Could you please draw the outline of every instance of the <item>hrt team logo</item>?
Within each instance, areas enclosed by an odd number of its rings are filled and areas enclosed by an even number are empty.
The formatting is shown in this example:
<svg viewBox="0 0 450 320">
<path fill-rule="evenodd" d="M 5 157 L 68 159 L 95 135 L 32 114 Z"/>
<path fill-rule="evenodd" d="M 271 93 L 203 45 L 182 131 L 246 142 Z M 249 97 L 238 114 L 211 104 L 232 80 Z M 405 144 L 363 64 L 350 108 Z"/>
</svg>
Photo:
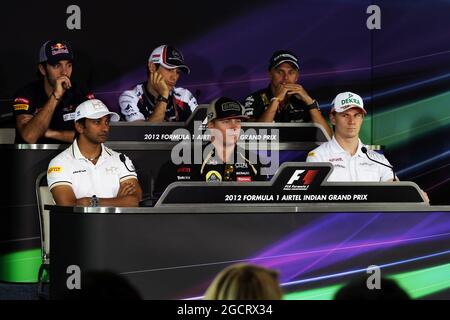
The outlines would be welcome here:
<svg viewBox="0 0 450 320">
<path fill-rule="evenodd" d="M 312 183 L 313 182 L 316 175 L 319 170 L 295 170 L 295 171 L 285 186 L 283 190 L 286 191 L 300 191 L 308 190 L 309 187 Z"/>
</svg>

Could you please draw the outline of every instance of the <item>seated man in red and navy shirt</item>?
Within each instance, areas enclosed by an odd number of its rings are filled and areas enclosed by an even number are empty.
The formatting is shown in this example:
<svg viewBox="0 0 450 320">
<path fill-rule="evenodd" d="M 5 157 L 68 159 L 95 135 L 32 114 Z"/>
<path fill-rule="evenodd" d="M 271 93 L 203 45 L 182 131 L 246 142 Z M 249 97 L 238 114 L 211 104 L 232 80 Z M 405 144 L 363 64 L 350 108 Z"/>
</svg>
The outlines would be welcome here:
<svg viewBox="0 0 450 320">
<path fill-rule="evenodd" d="M 40 143 L 44 144 L 51 143 L 72 143 L 75 132 L 74 128 L 75 108 L 84 101 L 94 98 L 92 94 L 79 88 L 71 79 L 72 71 L 73 52 L 68 42 L 51 40 L 42 45 L 39 55 L 38 74 L 40 79 L 29 84 L 17 92 L 13 101 L 13 109 L 16 125 L 16 132 L 15 143 Z"/>
<path fill-rule="evenodd" d="M 123 115 L 127 121 L 146 121 L 154 123 L 161 123 L 167 121 L 171 121 L 182 122 L 186 121 L 193 111 L 198 105 L 196 99 L 189 90 L 175 86 L 180 76 L 181 71 L 189 75 L 190 69 L 185 65 L 182 53 L 173 46 L 163 45 L 156 48 L 150 56 L 147 67 L 148 79 L 146 82 L 139 84 L 132 89 L 123 92 L 119 98 L 119 104 Z"/>
</svg>

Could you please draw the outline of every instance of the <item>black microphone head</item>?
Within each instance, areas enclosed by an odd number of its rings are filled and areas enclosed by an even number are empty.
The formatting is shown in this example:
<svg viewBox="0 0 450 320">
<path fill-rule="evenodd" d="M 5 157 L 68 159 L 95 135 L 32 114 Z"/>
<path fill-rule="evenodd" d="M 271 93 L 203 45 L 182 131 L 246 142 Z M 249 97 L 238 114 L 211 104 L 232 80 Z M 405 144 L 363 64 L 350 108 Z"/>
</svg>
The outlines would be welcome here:
<svg viewBox="0 0 450 320">
<path fill-rule="evenodd" d="M 126 159 L 125 160 L 125 156 L 122 152 L 119 156 L 120 160 L 125 163 Z"/>
<path fill-rule="evenodd" d="M 364 154 L 366 154 L 368 150 L 367 149 L 364 145 L 363 147 L 362 145 L 361 150 Z"/>
</svg>

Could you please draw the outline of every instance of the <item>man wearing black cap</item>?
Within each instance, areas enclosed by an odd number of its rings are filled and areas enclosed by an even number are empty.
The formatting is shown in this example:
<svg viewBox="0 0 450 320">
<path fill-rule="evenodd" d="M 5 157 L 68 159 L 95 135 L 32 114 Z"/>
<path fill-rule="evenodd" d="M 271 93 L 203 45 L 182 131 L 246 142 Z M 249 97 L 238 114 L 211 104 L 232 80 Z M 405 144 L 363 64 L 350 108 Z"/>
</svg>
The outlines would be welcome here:
<svg viewBox="0 0 450 320">
<path fill-rule="evenodd" d="M 147 67 L 148 73 L 148 80 L 136 86 L 131 90 L 124 91 L 119 98 L 119 103 L 122 113 L 127 121 L 134 121 L 143 120 L 155 123 L 160 123 L 166 121 L 186 121 L 192 112 L 198 105 L 196 99 L 189 90 L 175 86 L 180 76 L 181 71 L 189 75 L 190 69 L 185 65 L 182 53 L 174 47 L 166 45 L 162 45 L 154 49 L 149 58 Z"/>
<path fill-rule="evenodd" d="M 259 166 L 251 162 L 245 150 L 237 146 L 238 139 L 241 133 L 241 120 L 246 119 L 244 107 L 238 102 L 225 97 L 221 97 L 210 104 L 207 113 L 207 126 L 211 135 L 211 140 L 210 151 L 206 153 L 205 157 L 197 173 L 199 181 L 232 181 L 245 182 L 261 180 L 266 180 L 260 176 Z"/>
<path fill-rule="evenodd" d="M 199 149 L 202 153 L 200 158 L 201 162 L 195 162 L 195 148 L 191 152 L 190 163 L 183 162 L 179 165 L 173 165 L 180 162 L 173 157 L 179 155 L 172 152 L 172 161 L 164 165 L 159 173 L 155 188 L 158 194 L 162 193 L 169 183 L 177 181 L 193 181 L 220 182 L 235 181 L 239 182 L 266 181 L 266 176 L 260 174 L 260 165 L 255 160 L 257 154 L 252 154 L 237 145 L 241 131 L 241 120 L 246 118 L 243 106 L 238 102 L 230 98 L 222 97 L 210 103 L 207 113 L 207 126 L 211 135 L 211 144 Z"/>
<path fill-rule="evenodd" d="M 319 109 L 319 104 L 315 99 L 311 98 L 304 88 L 297 82 L 299 78 L 299 64 L 298 59 L 294 53 L 285 50 L 275 51 L 270 59 L 269 64 L 269 77 L 271 81 L 269 86 L 254 93 L 247 97 L 245 101 L 246 114 L 254 121 L 263 122 L 313 122 L 322 125 L 329 135 L 332 136 L 332 131 Z"/>
<path fill-rule="evenodd" d="M 73 52 L 68 42 L 51 40 L 43 44 L 40 50 L 39 57 L 38 73 L 41 79 L 30 84 L 18 91 L 13 101 L 13 106 L 16 123 L 16 134 L 15 143 L 69 143 L 73 141 L 74 135 L 74 124 L 75 108 L 85 100 L 93 98 L 92 94 L 79 90 L 71 80 L 72 70 Z"/>
</svg>

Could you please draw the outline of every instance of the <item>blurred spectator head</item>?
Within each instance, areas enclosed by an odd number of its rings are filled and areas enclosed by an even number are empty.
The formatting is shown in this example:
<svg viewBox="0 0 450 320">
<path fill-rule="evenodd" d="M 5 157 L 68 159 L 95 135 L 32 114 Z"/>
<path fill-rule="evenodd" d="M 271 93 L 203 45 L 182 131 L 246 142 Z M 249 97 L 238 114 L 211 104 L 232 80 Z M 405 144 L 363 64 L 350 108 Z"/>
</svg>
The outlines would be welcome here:
<svg viewBox="0 0 450 320">
<path fill-rule="evenodd" d="M 255 265 L 245 264 L 235 264 L 228 267 L 218 274 L 205 293 L 204 300 L 278 300 L 282 298 L 282 293 L 278 279 L 278 274 L 276 271 Z"/>
</svg>

